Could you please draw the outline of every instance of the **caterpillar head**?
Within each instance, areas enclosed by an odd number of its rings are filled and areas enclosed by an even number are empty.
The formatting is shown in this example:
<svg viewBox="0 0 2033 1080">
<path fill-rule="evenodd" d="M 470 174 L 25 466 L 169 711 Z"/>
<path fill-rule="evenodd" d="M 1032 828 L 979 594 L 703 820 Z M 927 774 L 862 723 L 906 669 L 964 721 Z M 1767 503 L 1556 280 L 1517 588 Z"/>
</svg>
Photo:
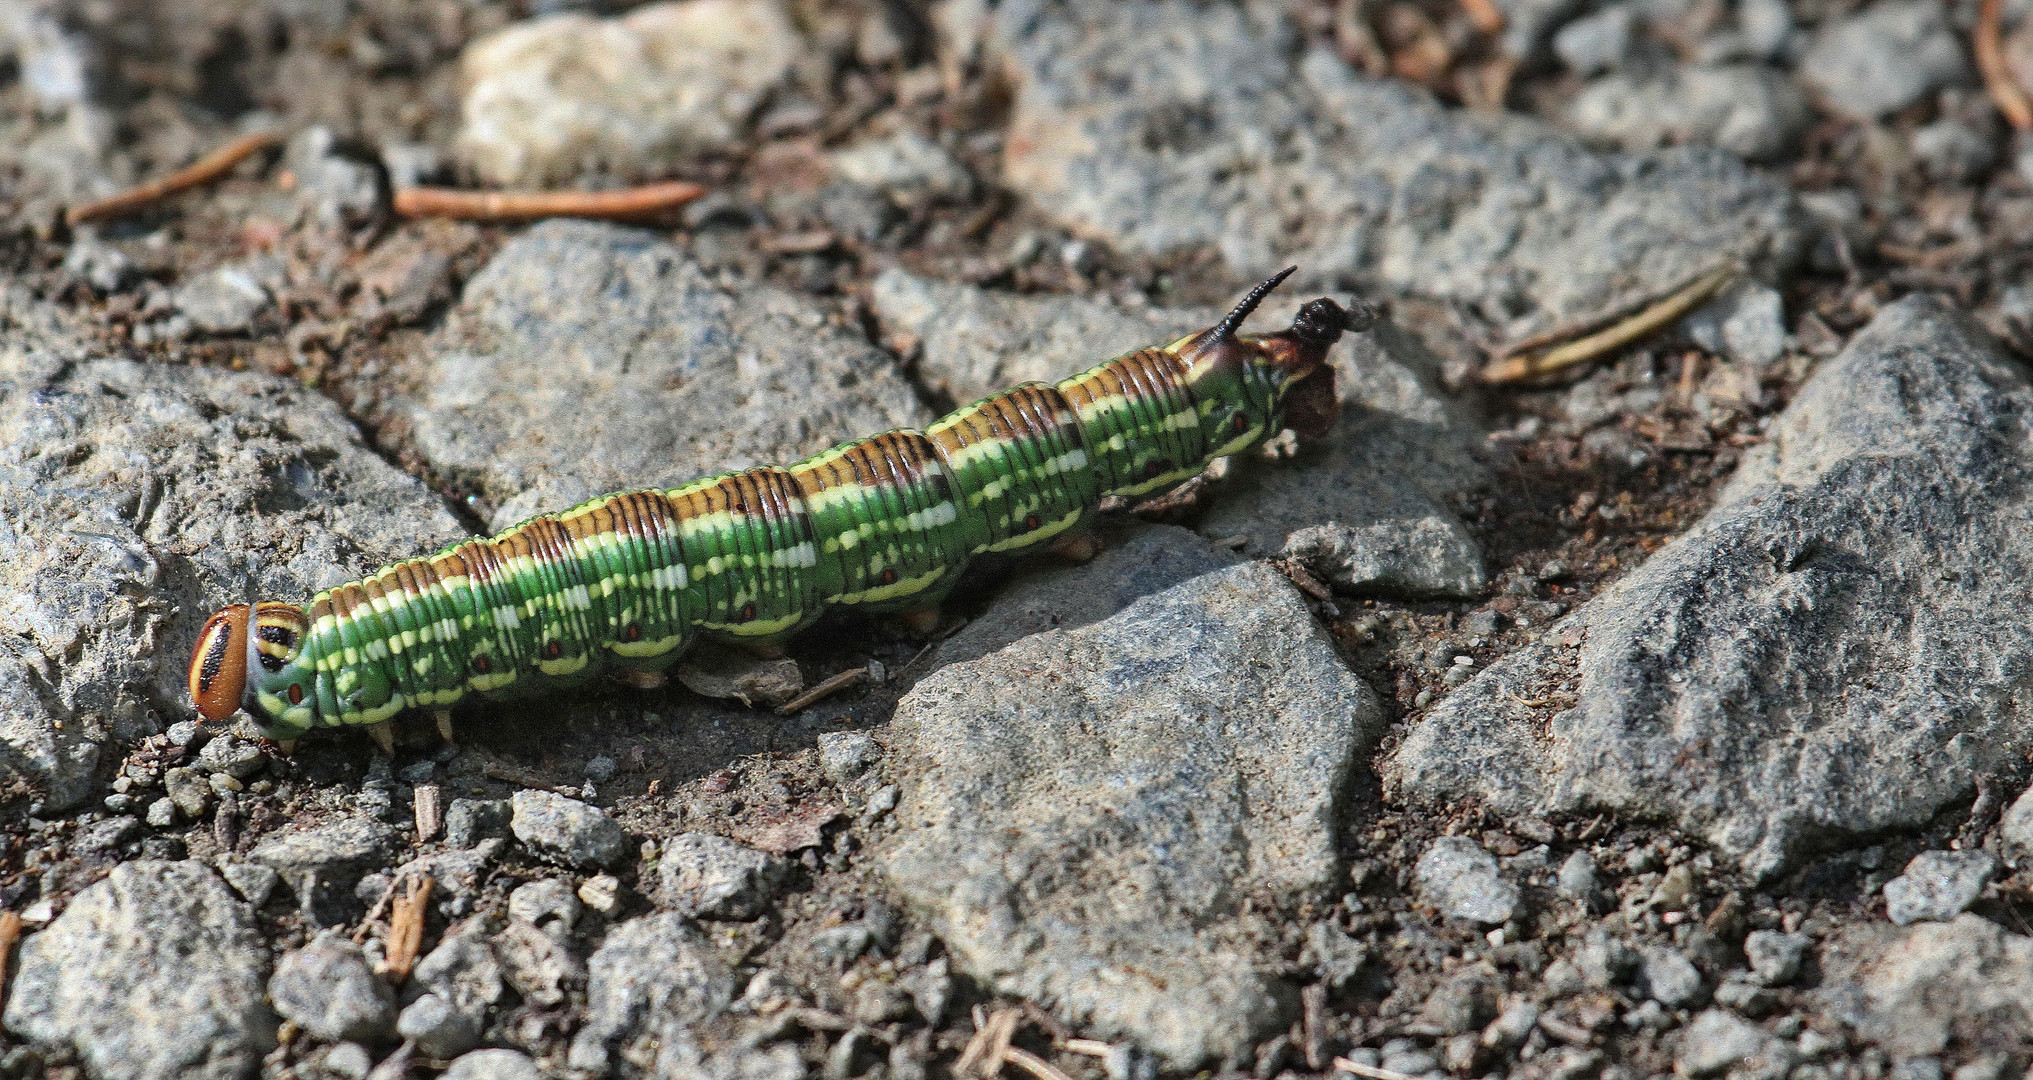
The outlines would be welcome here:
<svg viewBox="0 0 2033 1080">
<path fill-rule="evenodd" d="M 222 720 L 243 708 L 280 739 L 310 727 L 315 713 L 314 676 L 302 650 L 310 625 L 304 609 L 284 603 L 265 602 L 255 605 L 232 605 L 213 614 L 203 627 L 193 650 L 189 673 L 189 690 L 199 714 L 206 720 Z"/>
<path fill-rule="evenodd" d="M 1269 293 L 1298 268 L 1289 268 L 1253 289 L 1222 322 L 1171 346 L 1189 365 L 1185 379 L 1202 411 L 1202 429 L 1212 457 L 1235 453 L 1258 444 L 1285 426 L 1307 439 L 1323 436 L 1339 416 L 1334 374 L 1327 355 L 1343 332 L 1362 332 L 1374 322 L 1371 313 L 1359 303 L 1349 310 L 1328 297 L 1311 300 L 1301 307 L 1289 329 L 1262 336 L 1239 336 L 1240 326 Z"/>
</svg>

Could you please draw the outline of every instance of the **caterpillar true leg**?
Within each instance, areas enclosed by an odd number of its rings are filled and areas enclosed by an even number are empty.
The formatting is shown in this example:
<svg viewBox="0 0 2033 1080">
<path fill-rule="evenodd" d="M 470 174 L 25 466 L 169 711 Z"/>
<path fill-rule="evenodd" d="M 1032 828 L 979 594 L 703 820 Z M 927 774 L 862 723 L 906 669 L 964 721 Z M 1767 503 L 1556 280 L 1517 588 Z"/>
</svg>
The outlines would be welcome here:
<svg viewBox="0 0 2033 1080">
<path fill-rule="evenodd" d="M 617 493 L 393 566 L 318 594 L 307 606 L 270 602 L 226 607 L 209 618 L 192 653 L 191 698 L 205 718 L 220 719 L 243 707 L 284 744 L 316 726 L 363 726 L 384 752 L 394 752 L 389 719 L 409 707 L 429 708 L 449 741 L 449 707 L 471 693 L 501 698 L 584 684 L 607 672 L 636 687 L 661 685 L 667 668 L 703 637 L 779 658 L 783 641 L 831 609 L 895 615 L 922 632 L 937 626 L 939 605 L 972 558 L 1045 546 L 1071 559 L 1091 559 L 1100 546 L 1088 527 L 1102 502 L 1143 500 L 1197 476 L 1211 461 L 1255 447 L 1288 426 L 1303 438 L 1323 434 L 1339 415 L 1328 351 L 1344 332 L 1368 328 L 1369 312 L 1320 297 L 1303 305 L 1286 331 L 1245 337 L 1240 326 L 1289 270 L 1256 287 L 1219 324 L 1173 342 L 1127 353 L 1052 384 L 1029 383 L 972 403 L 918 431 L 898 430 L 843 444 L 790 466 L 759 466 L 670 489 Z"/>
</svg>

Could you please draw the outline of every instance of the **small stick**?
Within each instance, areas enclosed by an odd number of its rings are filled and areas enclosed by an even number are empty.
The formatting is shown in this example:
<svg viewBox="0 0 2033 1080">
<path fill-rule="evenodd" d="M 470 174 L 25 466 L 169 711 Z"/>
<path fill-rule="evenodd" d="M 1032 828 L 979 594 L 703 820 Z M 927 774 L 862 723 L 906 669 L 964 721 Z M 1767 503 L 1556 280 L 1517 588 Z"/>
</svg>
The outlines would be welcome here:
<svg viewBox="0 0 2033 1080">
<path fill-rule="evenodd" d="M 1461 4 L 1469 18 L 1479 31 L 1486 35 L 1496 35 L 1504 29 L 1505 20 L 1501 11 L 1492 0 L 1461 0 Z"/>
<path fill-rule="evenodd" d="M 1018 1009 L 1002 1009 L 997 1011 L 978 1027 L 954 1069 L 954 1075 L 962 1078 L 993 1074 L 1003 1061 L 1021 1014 Z"/>
<path fill-rule="evenodd" d="M 1659 330 L 1710 299 L 1738 275 L 1735 267 L 1725 266 L 1710 271 L 1632 315 L 1595 332 L 1537 354 L 1528 351 L 1548 342 L 1569 336 L 1575 331 L 1565 330 L 1531 339 L 1506 352 L 1503 358 L 1485 367 L 1480 374 L 1481 381 L 1492 384 L 1512 383 L 1541 376 L 1599 357 Z"/>
<path fill-rule="evenodd" d="M 443 825 L 441 798 L 441 789 L 435 784 L 418 784 L 414 790 L 414 814 L 418 843 L 425 843 L 435 839 Z"/>
<path fill-rule="evenodd" d="M 2033 105 L 2013 78 L 2003 52 L 2001 41 L 2001 28 L 2003 0 L 1981 0 L 1973 33 L 1974 54 L 1986 88 L 1999 110 L 2017 131 L 2033 130 Z"/>
<path fill-rule="evenodd" d="M 12 911 L 0 912 L 0 1005 L 5 1005 L 5 993 L 13 949 L 23 930 L 24 922 L 18 914 Z"/>
<path fill-rule="evenodd" d="M 1336 1057 L 1333 1062 L 1334 1069 L 1372 1080 L 1418 1080 L 1409 1074 L 1354 1062 L 1342 1057 Z"/>
<path fill-rule="evenodd" d="M 775 710 L 778 715 L 792 715 L 866 678 L 869 672 L 865 666 L 845 670 L 825 679 Z"/>
<path fill-rule="evenodd" d="M 352 936 L 352 941 L 356 944 L 364 942 L 372 923 L 379 919 L 389 908 L 399 882 L 396 878 L 391 880 L 381 896 L 363 918 L 361 924 Z"/>
<path fill-rule="evenodd" d="M 1039 1080 L 1073 1080 L 1069 1075 L 1043 1059 L 1023 1049 L 1012 1046 L 1004 1051 L 1003 1060 L 1019 1067 Z"/>
<path fill-rule="evenodd" d="M 1113 1048 L 1110 1044 L 1102 1041 L 1082 1038 L 1067 1039 L 1059 1046 L 1063 1051 L 1099 1058 L 1106 1058 Z"/>
<path fill-rule="evenodd" d="M 74 226 L 84 222 L 129 216 L 172 194 L 218 180 L 245 158 L 282 142 L 282 135 L 274 130 L 243 135 L 186 167 L 161 178 L 109 197 L 67 208 L 65 214 L 66 223 Z"/>
<path fill-rule="evenodd" d="M 425 908 L 435 883 L 431 876 L 423 875 L 412 883 L 408 893 L 394 904 L 383 969 L 392 984 L 398 986 L 406 980 L 414 967 L 420 953 L 425 919 Z"/>
<path fill-rule="evenodd" d="M 394 191 L 394 212 L 405 218 L 433 217 L 492 223 L 528 221 L 551 217 L 569 217 L 628 220 L 655 216 L 700 198 L 709 190 L 700 183 L 670 181 L 610 192 L 547 191 L 472 191 L 435 187 L 410 187 Z"/>
<path fill-rule="evenodd" d="M 1587 1029 L 1560 1019 L 1549 1013 L 1542 1013 L 1538 1019 L 1538 1026 L 1549 1035 L 1564 1042 L 1580 1047 L 1588 1047 L 1595 1043 L 1594 1034 Z"/>
</svg>

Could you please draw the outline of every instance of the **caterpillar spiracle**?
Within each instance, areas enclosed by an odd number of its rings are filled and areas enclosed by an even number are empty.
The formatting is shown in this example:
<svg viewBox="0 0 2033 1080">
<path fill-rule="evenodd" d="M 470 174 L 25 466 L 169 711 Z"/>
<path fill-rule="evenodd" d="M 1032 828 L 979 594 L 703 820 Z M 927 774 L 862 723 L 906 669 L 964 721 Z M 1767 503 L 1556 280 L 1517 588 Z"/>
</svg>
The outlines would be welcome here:
<svg viewBox="0 0 2033 1080">
<path fill-rule="evenodd" d="M 317 594 L 307 606 L 272 601 L 228 606 L 209 617 L 193 649 L 188 686 L 199 714 L 216 721 L 244 708 L 270 738 L 288 742 L 313 728 L 364 725 L 386 749 L 393 741 L 385 723 L 405 708 L 431 708 L 449 739 L 449 708 L 471 693 L 497 699 L 581 684 L 605 672 L 642 687 L 661 684 L 664 670 L 700 637 L 757 647 L 777 644 L 830 610 L 920 613 L 934 611 L 971 558 L 1047 545 L 1077 554 L 1089 520 L 1105 498 L 1150 496 L 1199 474 L 1213 460 L 1255 447 L 1287 426 L 1305 438 L 1324 434 L 1338 413 L 1329 350 L 1344 332 L 1368 329 L 1368 311 L 1320 297 L 1301 306 L 1289 329 L 1262 336 L 1240 335 L 1241 324 L 1294 267 L 1257 286 L 1218 324 L 1170 343 L 1129 352 L 1053 384 L 1027 383 L 962 407 L 921 430 L 896 430 L 839 445 L 797 463 L 724 473 L 672 489 L 617 492 L 392 566 Z"/>
</svg>

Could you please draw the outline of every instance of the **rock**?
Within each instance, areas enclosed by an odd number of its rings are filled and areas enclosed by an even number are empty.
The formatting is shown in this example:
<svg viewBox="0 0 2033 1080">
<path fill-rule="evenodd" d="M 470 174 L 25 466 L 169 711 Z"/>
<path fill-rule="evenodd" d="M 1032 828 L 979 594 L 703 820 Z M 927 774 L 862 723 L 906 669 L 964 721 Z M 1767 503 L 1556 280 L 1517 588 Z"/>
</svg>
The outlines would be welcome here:
<svg viewBox="0 0 2033 1080">
<path fill-rule="evenodd" d="M 771 92 L 786 81 L 805 46 L 780 0 L 694 0 L 644 5 L 618 18 L 602 19 L 574 13 L 519 22 L 468 45 L 459 61 L 465 88 L 456 150 L 483 180 L 505 186 L 545 187 L 590 171 L 637 177 L 664 172 L 683 157 L 730 146 L 744 135 L 753 116 Z"/>
<path fill-rule="evenodd" d="M 597 807 L 549 792 L 524 789 L 513 794 L 511 830 L 517 840 L 540 856 L 569 867 L 618 869 L 632 859 L 635 848 L 622 826 Z"/>
<path fill-rule="evenodd" d="M 417 857 L 395 868 L 391 876 L 397 880 L 427 875 L 434 879 L 437 893 L 448 899 L 477 897 L 488 875 L 490 866 L 506 849 L 506 842 L 497 838 L 484 841 L 474 849 L 439 851 Z"/>
<path fill-rule="evenodd" d="M 1720 153 L 1682 152 L 1635 158 L 1593 154 L 1541 124 L 1515 117 L 1465 117 L 1401 82 L 1366 79 L 1326 48 L 1307 48 L 1290 20 L 1253 21 L 1242 8 L 1161 0 L 1089 5 L 1033 0 L 997 5 L 980 22 L 983 50 L 1014 86 L 1002 181 L 1068 230 L 1140 255 L 1216 251 L 1235 277 L 1256 280 L 1296 262 L 1309 279 L 1370 274 L 1385 287 L 1478 308 L 1526 333 L 1669 290 L 1731 252 L 1781 266 L 1798 257 L 1802 236 L 1790 195 Z"/>
<path fill-rule="evenodd" d="M 858 778 L 879 764 L 883 752 L 881 746 L 866 732 L 844 731 L 823 733 L 818 736 L 817 742 L 822 772 L 835 784 L 843 784 Z"/>
<path fill-rule="evenodd" d="M 1664 145 L 1694 144 L 1714 146 L 1750 160 L 1770 160 L 1797 152 L 1798 139 L 1811 120 L 1806 98 L 1790 78 L 1761 64 L 1682 68 L 1662 74 L 1615 73 L 1591 81 L 1570 103 L 1565 119 L 1582 136 L 1629 150 L 1643 150 Z"/>
<path fill-rule="evenodd" d="M 1484 1047 L 1507 1052 L 1522 1044 L 1532 1034 L 1543 1008 L 1537 1002 L 1522 1000 L 1511 1004 L 1484 1028 L 1479 1040 Z"/>
<path fill-rule="evenodd" d="M 849 184 L 880 190 L 899 203 L 923 197 L 954 200 L 967 198 L 973 188 L 972 175 L 946 149 L 914 132 L 904 131 L 887 137 L 863 142 L 829 153 L 828 166 L 835 175 Z"/>
<path fill-rule="evenodd" d="M 1441 1030 L 1443 1035 L 1452 1036 L 1478 1031 L 1496 1016 L 1495 990 L 1485 976 L 1472 971 L 1459 974 L 1442 982 L 1420 1007 L 1419 1020 Z"/>
<path fill-rule="evenodd" d="M 1576 951 L 1573 960 L 1574 967 L 1587 986 L 1597 989 L 1609 989 L 1629 981 L 1639 968 L 1642 957 L 1622 941 L 1599 926 L 1590 929 L 1585 936 L 1581 948 Z"/>
<path fill-rule="evenodd" d="M 568 1055 L 571 1068 L 604 1076 L 611 1066 L 611 1052 L 622 1043 L 648 1029 L 664 1040 L 726 1007 L 734 998 L 733 977 L 706 940 L 682 914 L 665 912 L 641 917 L 617 927 L 588 962 L 587 1021 L 573 1041 Z"/>
<path fill-rule="evenodd" d="M 493 941 L 493 950 L 509 983 L 524 1000 L 544 1007 L 553 1007 L 564 1003 L 571 991 L 585 984 L 587 973 L 585 964 L 564 939 L 551 935 L 523 920 L 511 919 Z"/>
<path fill-rule="evenodd" d="M 275 1019 L 262 996 L 269 960 L 253 915 L 209 869 L 198 863 L 142 860 L 117 865 L 106 878 L 78 893 L 58 918 L 22 941 L 4 1011 L 4 1027 L 18 1037 L 37 1044 L 72 1047 L 89 1075 L 107 1080 L 166 1080 L 171 1077 L 229 1080 L 253 1073 L 274 1043 Z"/>
<path fill-rule="evenodd" d="M 280 875 L 271 868 L 250 862 L 236 861 L 222 861 L 218 868 L 224 880 L 254 908 L 259 908 L 265 904 L 280 881 Z"/>
<path fill-rule="evenodd" d="M 1576 849 L 1562 864 L 1557 874 L 1556 885 L 1561 895 L 1582 903 L 1584 907 L 1593 910 L 1601 900 L 1602 896 L 1597 862 L 1587 850 Z"/>
<path fill-rule="evenodd" d="M 694 916 L 718 919 L 748 920 L 760 917 L 791 871 L 789 862 L 717 835 L 694 832 L 677 835 L 664 844 L 657 865 L 658 899 L 661 904 Z"/>
<path fill-rule="evenodd" d="M 1981 1031 L 1989 1039 L 2033 1038 L 2033 941 L 1967 912 L 1946 923 L 1921 923 L 1902 928 L 1882 923 L 1856 923 L 1844 928 L 1820 950 L 1820 995 L 1829 1012 L 1851 1026 L 1860 1041 L 1877 1045 L 1899 1060 L 1940 1053 L 1962 1032 Z"/>
<path fill-rule="evenodd" d="M 2001 816 L 1997 831 L 1999 854 L 2007 866 L 2017 869 L 2033 868 L 2033 787 L 2028 787 Z"/>
<path fill-rule="evenodd" d="M 238 779 L 247 780 L 267 767 L 267 757 L 257 742 L 228 735 L 209 741 L 197 756 L 195 767 L 209 773 L 224 773 Z"/>
<path fill-rule="evenodd" d="M 1675 1074 L 1691 1078 L 1714 1076 L 1738 1066 L 1760 1065 L 1777 1072 L 1760 1072 L 1759 1075 L 1784 1075 L 1793 1063 L 1794 1053 L 1787 1044 L 1728 1012 L 1712 1009 L 1697 1015 L 1684 1031 L 1679 1055 L 1675 1063 Z"/>
<path fill-rule="evenodd" d="M 174 293 L 173 303 L 176 311 L 189 319 L 198 329 L 211 334 L 227 335 L 249 333 L 257 321 L 273 304 L 268 282 L 275 280 L 281 266 L 270 257 L 258 258 L 219 266 L 180 286 Z"/>
<path fill-rule="evenodd" d="M 1804 952 L 1812 944 L 1811 939 L 1799 934 L 1787 934 L 1771 930 L 1757 930 L 1747 935 L 1744 944 L 1744 951 L 1752 972 L 1761 983 L 1770 986 L 1780 986 L 1791 982 L 1798 974 Z"/>
<path fill-rule="evenodd" d="M 396 1022 L 396 1032 L 404 1039 L 413 1040 L 418 1050 L 431 1058 L 450 1059 L 479 1045 L 485 1017 L 463 1011 L 435 993 L 427 992 L 403 1008 Z"/>
<path fill-rule="evenodd" d="M 1637 19 L 1634 4 L 1618 3 L 1568 23 L 1553 36 L 1552 45 L 1554 53 L 1569 70 L 1584 78 L 1621 67 L 1629 58 L 1633 44 L 1633 33 Z"/>
<path fill-rule="evenodd" d="M 1880 0 L 1856 14 L 1830 20 L 1818 26 L 1800 62 L 1800 76 L 1837 110 L 1862 119 L 1880 118 L 1917 102 L 1943 87 L 1969 85 L 1973 74 L 1957 35 L 1941 7 L 1923 0 Z"/>
<path fill-rule="evenodd" d="M 1902 926 L 1918 921 L 1946 922 L 1968 908 L 1980 895 L 1996 869 L 1996 861 L 1987 851 L 1974 849 L 1962 851 L 1925 851 L 1911 860 L 1902 875 L 1885 884 L 1884 892 L 1888 918 Z"/>
<path fill-rule="evenodd" d="M 475 1015 L 484 1015 L 485 1009 L 500 1000 L 505 988 L 503 969 L 488 940 L 484 921 L 471 919 L 447 930 L 437 946 L 420 959 L 412 973 L 416 985 L 426 988 L 459 1009 Z"/>
<path fill-rule="evenodd" d="M 516 888 L 509 895 L 507 909 L 510 918 L 526 921 L 559 937 L 569 936 L 576 925 L 583 908 L 570 881 L 558 878 L 548 878 L 527 883 Z"/>
<path fill-rule="evenodd" d="M 413 424 L 418 450 L 443 473 L 466 478 L 499 505 L 493 516 L 497 527 L 607 491 L 678 484 L 727 468 L 793 460 L 845 439 L 931 419 L 893 362 L 855 332 L 829 324 L 810 298 L 762 285 L 726 292 L 670 245 L 647 231 L 553 219 L 515 237 L 473 278 L 444 328 L 422 348 L 419 393 L 393 404 Z M 797 402 L 795 421 L 785 417 L 785 402 Z"/>
<path fill-rule="evenodd" d="M 656 1075 L 674 1080 L 806 1080 L 809 1071 L 796 1047 L 786 1043 L 765 1047 L 732 1046 L 711 1054 L 702 1054 L 696 1045 L 682 1040 L 662 1046 L 656 1062 Z M 899 1076 L 893 1065 L 890 1075 Z"/>
<path fill-rule="evenodd" d="M 276 871 L 298 900 L 305 917 L 318 926 L 335 926 L 350 922 L 363 911 L 364 905 L 354 895 L 355 887 L 364 875 L 389 866 L 400 844 L 397 832 L 386 824 L 368 818 L 355 817 L 274 836 L 262 842 L 249 854 L 252 861 Z"/>
<path fill-rule="evenodd" d="M 1480 799 L 1497 814 L 1611 812 L 1673 823 L 1764 878 L 1779 873 L 1808 839 L 1917 829 L 1971 793 L 1974 777 L 2003 772 L 2033 749 L 2033 732 L 2011 720 L 2010 687 L 2033 642 L 2009 583 L 2031 570 L 2023 479 L 2033 458 L 2013 426 L 2033 408 L 2033 386 L 1980 328 L 1935 300 L 1918 295 L 1887 306 L 1837 357 L 1823 361 L 1702 521 L 1568 619 L 1552 638 L 1513 651 L 1419 717 L 1383 771 L 1389 791 L 1424 800 Z M 1506 687 L 1572 684 L 1576 705 L 1550 714 L 1507 695 Z"/>
<path fill-rule="evenodd" d="M 77 13 L 57 4 L 9 3 L 0 7 L 0 54 L 12 59 L 18 81 L 40 106 L 54 111 L 87 104 L 104 97 L 108 70 L 106 52 L 83 27 L 78 26 Z"/>
<path fill-rule="evenodd" d="M 432 247 L 429 240 L 406 234 L 400 234 L 376 245 L 358 267 L 360 286 L 356 308 L 362 319 L 371 322 L 383 321 L 399 325 L 419 322 L 434 309 L 453 298 L 453 266 L 449 255 Z"/>
<path fill-rule="evenodd" d="M 1242 896 L 1321 896 L 1336 884 L 1335 824 L 1351 768 L 1382 731 L 1376 696 L 1345 668 L 1288 583 L 1258 563 L 1202 575 L 1086 626 L 1046 631 L 927 677 L 897 706 L 889 767 L 906 789 L 896 832 L 870 855 L 888 884 L 930 924 L 956 965 L 991 991 L 1037 1001 L 1096 1037 L 1130 1039 L 1184 1068 L 1209 1057 L 1241 1053 L 1290 1018 L 1247 937 L 1260 918 Z"/>
<path fill-rule="evenodd" d="M 1471 839 L 1464 837 L 1442 837 L 1431 844 L 1416 864 L 1415 877 L 1422 900 L 1441 911 L 1444 916 L 1490 925 L 1505 923 L 1514 914 L 1520 898 L 1518 887 L 1502 878 L 1496 859 Z"/>
<path fill-rule="evenodd" d="M 397 1016 L 393 989 L 372 970 L 359 946 L 329 932 L 280 958 L 267 989 L 278 1013 L 319 1039 L 378 1045 L 393 1041 Z"/>
<path fill-rule="evenodd" d="M 62 264 L 63 271 L 84 281 L 102 295 L 121 291 L 138 281 L 142 270 L 121 250 L 101 240 L 93 233 L 82 231 L 75 236 Z"/>
<path fill-rule="evenodd" d="M 384 220 L 390 209 L 389 183 L 380 165 L 369 152 L 345 146 L 330 128 L 315 124 L 292 135 L 285 149 L 284 164 L 295 178 L 294 196 L 305 214 L 322 226 L 348 229 L 363 228 Z"/>
<path fill-rule="evenodd" d="M 1746 46 L 1754 56 L 1769 60 L 1780 59 L 1793 38 L 1795 23 L 1790 5 L 1783 0 L 1741 0 L 1736 8 L 1738 31 Z"/>
<path fill-rule="evenodd" d="M 1970 181 L 1978 178 L 1996 164 L 1999 154 L 1996 136 L 1977 129 L 1958 117 L 1946 116 L 1915 129 L 1912 138 L 1913 154 L 1930 176 L 1946 181 Z"/>
<path fill-rule="evenodd" d="M 1323 921 L 1314 925 L 1309 932 L 1303 960 L 1310 962 L 1330 991 L 1338 991 L 1352 982 L 1371 955 L 1368 945 L 1353 938 L 1335 922 Z"/>
<path fill-rule="evenodd" d="M 1672 1009 L 1688 1008 L 1704 1003 L 1706 991 L 1700 972 L 1686 956 L 1676 949 L 1666 946 L 1655 946 L 1644 949 L 1642 955 L 1642 970 L 1647 994 L 1659 1004 Z"/>
<path fill-rule="evenodd" d="M 374 1065 L 373 1059 L 369 1051 L 358 1043 L 344 1042 L 330 1046 L 315 1061 L 320 1072 L 342 1080 L 366 1080 L 371 1075 Z"/>
<path fill-rule="evenodd" d="M 460 798 L 452 800 L 445 813 L 445 833 L 447 846 L 453 848 L 472 848 L 488 838 L 505 838 L 509 836 L 512 808 L 508 800 L 489 800 Z"/>
<path fill-rule="evenodd" d="M 741 701 L 745 707 L 770 707 L 782 705 L 796 698 L 804 689 L 802 673 L 795 660 L 788 657 L 764 658 L 737 647 L 706 641 L 688 650 L 672 670 L 673 677 L 688 690 L 705 697 Z"/>
<path fill-rule="evenodd" d="M 1758 369 L 1778 359 L 1785 350 L 1787 334 L 1784 317 L 1783 299 L 1777 290 L 1758 282 L 1746 281 L 1731 287 L 1715 300 L 1688 317 L 1682 325 L 1687 335 L 1705 350 L 1728 358 L 1731 362 Z"/>
<path fill-rule="evenodd" d="M 264 596 L 305 598 L 315 583 L 334 584 L 389 557 L 427 549 L 462 533 L 435 494 L 378 458 L 332 400 L 292 380 L 209 367 L 189 368 L 94 358 L 91 348 L 65 334 L 61 314 L 0 289 L 9 324 L 0 365 L 0 504 L 8 507 L 9 528 L 0 531 L 0 595 L 8 596 L 10 633 L 0 646 L 0 787 L 26 791 L 41 813 L 77 806 L 89 797 L 102 743 L 131 743 L 155 731 L 154 703 L 187 701 L 186 670 L 180 655 L 211 610 L 230 600 L 244 600 L 257 580 Z"/>
<path fill-rule="evenodd" d="M 543 1075 L 533 1059 L 521 1052 L 507 1049 L 480 1049 L 465 1054 L 450 1063 L 439 1080 L 543 1080 Z"/>
</svg>

